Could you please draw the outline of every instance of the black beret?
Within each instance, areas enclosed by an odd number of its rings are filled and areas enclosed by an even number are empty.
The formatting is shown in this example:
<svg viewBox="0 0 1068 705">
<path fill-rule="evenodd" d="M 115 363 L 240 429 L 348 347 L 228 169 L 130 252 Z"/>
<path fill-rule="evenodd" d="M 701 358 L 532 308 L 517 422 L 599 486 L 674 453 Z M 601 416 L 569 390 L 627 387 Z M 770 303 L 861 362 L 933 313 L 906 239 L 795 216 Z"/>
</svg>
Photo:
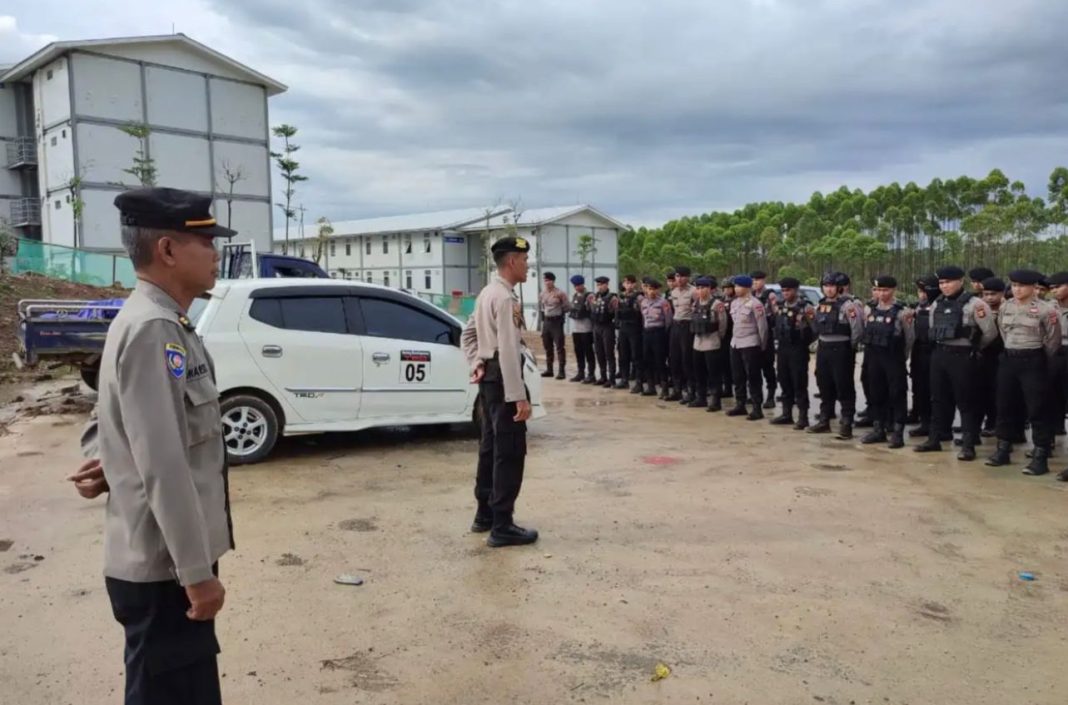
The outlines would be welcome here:
<svg viewBox="0 0 1068 705">
<path fill-rule="evenodd" d="M 673 270 L 671 270 L 666 273 L 665 278 L 669 280 L 674 279 L 676 276 L 676 272 Z"/>
<path fill-rule="evenodd" d="M 662 286 L 660 282 L 654 279 L 649 279 L 648 286 L 653 289 L 660 289 Z"/>
<path fill-rule="evenodd" d="M 643 284 L 648 285 L 653 281 L 650 276 L 644 276 L 641 280 Z"/>
<path fill-rule="evenodd" d="M 211 212 L 212 198 L 183 190 L 161 187 L 130 189 L 116 196 L 113 203 L 120 211 L 121 225 L 193 233 L 211 237 L 230 238 L 237 234 L 234 230 L 220 226 Z"/>
<path fill-rule="evenodd" d="M 609 278 L 606 276 L 601 275 L 603 276 L 599 276 L 594 279 L 595 283 L 600 284 L 605 284 L 609 283 Z"/>
<path fill-rule="evenodd" d="M 851 283 L 850 277 L 846 274 L 841 272 L 835 273 L 835 283 L 841 286 L 845 286 Z"/>
<path fill-rule="evenodd" d="M 997 277 L 991 276 L 982 280 L 981 284 L 984 291 L 997 291 L 1003 293 L 1005 292 L 1006 288 L 1005 282 L 1001 279 Z"/>
<path fill-rule="evenodd" d="M 1068 284 L 1068 272 L 1062 271 L 1050 275 L 1046 278 L 1050 287 L 1054 287 Z"/>
<path fill-rule="evenodd" d="M 834 272 L 828 272 L 823 275 L 821 281 L 821 285 L 838 285 L 838 273 Z"/>
<path fill-rule="evenodd" d="M 734 288 L 735 286 L 733 277 L 729 277 L 724 280 L 722 286 L 725 288 Z"/>
<path fill-rule="evenodd" d="M 768 277 L 765 271 L 757 270 L 750 273 L 750 277 L 755 280 L 758 279 L 765 279 Z"/>
<path fill-rule="evenodd" d="M 800 288 L 801 284 L 799 280 L 793 277 L 783 277 L 779 282 L 779 286 L 783 289 L 795 289 Z"/>
<path fill-rule="evenodd" d="M 713 281 L 714 281 L 711 277 L 703 276 L 699 276 L 695 281 L 695 286 L 700 287 L 710 287 L 714 286 Z"/>
<path fill-rule="evenodd" d="M 879 288 L 897 288 L 897 280 L 893 276 L 887 275 L 881 275 L 872 280 L 873 286 Z"/>
<path fill-rule="evenodd" d="M 526 239 L 519 237 L 506 237 L 498 240 L 491 246 L 491 253 L 495 254 L 502 253 L 527 253 L 530 249 L 530 245 Z"/>
<path fill-rule="evenodd" d="M 917 288 L 928 289 L 937 289 L 939 280 L 936 274 L 923 274 L 915 281 Z"/>
<path fill-rule="evenodd" d="M 551 281 L 555 281 L 556 280 L 556 276 L 553 272 L 549 271 L 548 271 L 543 274 L 543 279 Z"/>
<path fill-rule="evenodd" d="M 1043 274 L 1034 270 L 1029 270 L 1021 269 L 1009 273 L 1008 277 L 1010 282 L 1022 285 L 1028 285 L 1032 286 L 1040 284 L 1043 279 Z"/>
<path fill-rule="evenodd" d="M 962 280 L 965 276 L 964 270 L 960 267 L 950 265 L 952 266 L 945 266 L 936 270 L 936 275 L 940 281 L 943 280 Z"/>
<path fill-rule="evenodd" d="M 684 276 L 688 277 L 691 276 L 691 268 L 684 266 L 676 267 L 675 271 L 678 276 Z"/>
<path fill-rule="evenodd" d="M 974 282 L 981 282 L 995 276 L 993 271 L 991 269 L 984 267 L 976 267 L 968 270 L 968 278 Z"/>
<path fill-rule="evenodd" d="M 1043 288 L 1048 289 L 1050 288 L 1050 284 L 1049 284 L 1047 279 L 1044 275 L 1040 281 L 1039 280 L 1038 286 Z"/>
</svg>

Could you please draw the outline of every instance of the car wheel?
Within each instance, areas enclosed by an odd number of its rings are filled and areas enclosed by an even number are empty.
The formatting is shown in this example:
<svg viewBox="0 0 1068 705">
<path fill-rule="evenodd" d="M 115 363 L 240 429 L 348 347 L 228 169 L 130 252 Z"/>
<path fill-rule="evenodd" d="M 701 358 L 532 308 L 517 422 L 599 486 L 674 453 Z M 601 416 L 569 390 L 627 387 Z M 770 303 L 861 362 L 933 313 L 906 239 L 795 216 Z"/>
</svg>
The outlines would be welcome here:
<svg viewBox="0 0 1068 705">
<path fill-rule="evenodd" d="M 91 390 L 98 391 L 99 371 L 99 367 L 80 367 L 80 374 L 83 381 Z"/>
<path fill-rule="evenodd" d="M 235 465 L 256 463 L 267 457 L 277 441 L 280 429 L 277 413 L 271 405 L 259 397 L 247 394 L 240 394 L 225 398 L 221 404 L 223 432 L 229 463 Z"/>
</svg>

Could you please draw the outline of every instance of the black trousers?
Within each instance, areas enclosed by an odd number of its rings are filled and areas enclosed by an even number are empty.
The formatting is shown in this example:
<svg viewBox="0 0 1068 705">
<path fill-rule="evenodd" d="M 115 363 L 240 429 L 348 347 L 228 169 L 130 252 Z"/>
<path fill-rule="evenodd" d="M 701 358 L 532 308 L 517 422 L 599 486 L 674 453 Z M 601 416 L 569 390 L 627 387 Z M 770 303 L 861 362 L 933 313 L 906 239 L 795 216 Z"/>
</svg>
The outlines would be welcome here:
<svg viewBox="0 0 1068 705">
<path fill-rule="evenodd" d="M 855 362 L 855 354 L 850 341 L 842 341 L 830 342 L 820 341 L 818 345 L 816 367 L 817 384 L 820 392 L 820 417 L 829 419 L 834 416 L 836 403 L 841 405 L 842 419 L 851 423 L 855 416 L 856 408 L 856 393 L 854 376 Z"/>
<path fill-rule="evenodd" d="M 731 348 L 731 367 L 734 377 L 736 404 L 741 405 L 751 402 L 755 409 L 759 409 L 763 402 L 763 391 L 761 374 L 763 366 L 764 351 L 756 346 L 744 348 Z"/>
<path fill-rule="evenodd" d="M 777 386 L 776 363 L 776 345 L 774 340 L 770 336 L 766 347 L 763 351 L 763 354 L 761 367 L 763 376 L 768 392 L 768 399 L 774 399 Z M 773 323 L 769 319 L 769 332 Z"/>
<path fill-rule="evenodd" d="M 689 388 L 693 382 L 693 346 L 694 338 L 689 320 L 677 320 L 672 323 L 670 331 L 670 370 L 674 390 L 680 392 Z"/>
<path fill-rule="evenodd" d="M 656 385 L 664 385 L 668 383 L 665 361 L 668 357 L 667 352 L 669 335 L 666 328 L 644 328 L 642 337 L 643 345 L 643 357 L 646 367 L 645 383 Z"/>
<path fill-rule="evenodd" d="M 220 705 L 222 701 L 217 660 L 220 649 L 216 638 L 214 621 L 201 622 L 190 620 L 185 614 L 191 606 L 184 589 L 175 581 L 137 583 L 106 577 L 105 582 L 115 619 L 123 626 L 125 633 L 125 705 Z"/>
<path fill-rule="evenodd" d="M 789 409 L 795 406 L 803 412 L 807 412 L 809 408 L 809 364 L 810 356 L 808 346 L 801 343 L 785 343 L 780 342 L 778 352 L 778 382 L 782 392 L 782 402 L 784 410 Z"/>
<path fill-rule="evenodd" d="M 543 319 L 541 335 L 547 363 L 549 370 L 553 367 L 555 359 L 559 359 L 561 372 L 566 368 L 566 358 L 564 320 L 564 316 L 558 316 Z"/>
<path fill-rule="evenodd" d="M 522 485 L 527 447 L 526 442 L 526 423 L 513 420 L 518 410 L 515 402 L 505 402 L 503 382 L 498 364 L 492 360 L 487 363 L 485 376 L 479 386 L 482 407 L 481 436 L 476 476 L 475 493 L 479 514 L 485 515 L 492 513 L 494 527 L 506 526 L 512 522 L 515 504 Z"/>
<path fill-rule="evenodd" d="M 600 380 L 614 381 L 616 369 L 616 331 L 613 324 L 595 324 L 594 333 L 594 346 L 597 363 L 600 370 Z"/>
<path fill-rule="evenodd" d="M 583 376 L 592 377 L 595 372 L 594 335 L 591 331 L 590 333 L 572 333 L 572 338 L 576 356 L 578 369 L 578 375 Z"/>
<path fill-rule="evenodd" d="M 918 417 L 921 425 L 929 426 L 931 418 L 931 410 L 930 371 L 932 351 L 929 344 L 917 342 L 913 345 L 909 367 L 912 386 L 912 406 Z"/>
<path fill-rule="evenodd" d="M 732 349 L 731 344 L 732 336 L 729 332 L 721 341 L 720 359 L 722 386 L 723 385 L 722 393 L 725 397 L 732 392 L 734 384 L 734 379 L 732 369 Z"/>
<path fill-rule="evenodd" d="M 642 377 L 642 328 L 636 323 L 621 323 L 618 332 L 618 346 L 620 370 L 624 379 L 630 381 L 640 381 Z"/>
<path fill-rule="evenodd" d="M 1053 434 L 1065 428 L 1065 414 L 1068 403 L 1068 350 L 1062 348 L 1053 359 L 1049 360 L 1048 375 L 1049 382 L 1048 389 L 1048 407 L 1049 423 Z"/>
<path fill-rule="evenodd" d="M 720 350 L 698 351 L 694 350 L 694 360 L 695 394 L 699 399 L 706 400 L 709 393 L 717 397 L 721 394 L 723 382 L 721 378 L 722 372 L 720 362 L 722 358 Z"/>
<path fill-rule="evenodd" d="M 970 348 L 963 346 L 950 346 L 937 344 L 932 354 L 931 366 L 932 428 L 948 432 L 951 428 L 956 409 L 960 411 L 962 431 L 976 440 L 980 430 L 977 413 L 976 397 L 979 365 Z"/>
<path fill-rule="evenodd" d="M 985 350 L 980 353 L 978 362 L 979 372 L 978 383 L 979 387 L 976 396 L 978 421 L 981 427 L 987 429 L 996 429 L 999 412 L 998 398 L 999 368 L 1002 350 Z"/>
<path fill-rule="evenodd" d="M 880 421 L 888 427 L 906 424 L 908 391 L 905 352 L 903 347 L 879 348 L 869 345 L 864 352 L 864 367 L 867 371 L 868 389 L 868 405 L 871 411 L 871 418 L 876 421 Z"/>
<path fill-rule="evenodd" d="M 1050 447 L 1053 441 L 1053 428 L 1050 413 L 1050 379 L 1047 357 L 1043 349 L 1025 351 L 1005 350 L 998 366 L 997 395 L 998 410 L 997 435 L 998 440 L 1009 441 L 1020 432 L 1014 420 L 1021 406 L 1025 407 L 1027 419 L 1031 424 L 1033 444 L 1037 447 Z"/>
</svg>

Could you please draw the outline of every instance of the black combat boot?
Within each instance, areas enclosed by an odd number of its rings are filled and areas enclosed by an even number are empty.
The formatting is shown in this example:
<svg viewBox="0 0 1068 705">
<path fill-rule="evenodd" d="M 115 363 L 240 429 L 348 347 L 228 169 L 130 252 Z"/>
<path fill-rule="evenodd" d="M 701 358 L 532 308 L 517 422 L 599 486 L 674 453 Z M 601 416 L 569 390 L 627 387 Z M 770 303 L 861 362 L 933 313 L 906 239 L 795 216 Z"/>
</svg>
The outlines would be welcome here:
<svg viewBox="0 0 1068 705">
<path fill-rule="evenodd" d="M 798 418 L 792 429 L 799 431 L 809 427 L 808 408 L 799 408 L 798 413 Z"/>
<path fill-rule="evenodd" d="M 775 395 L 773 390 L 769 390 L 767 400 L 763 404 L 763 409 L 768 410 L 773 410 L 776 406 Z"/>
<path fill-rule="evenodd" d="M 1040 476 L 1049 473 L 1048 461 L 1049 455 L 1049 449 L 1046 447 L 1035 447 L 1033 451 L 1033 457 L 1029 463 L 1022 472 L 1026 475 L 1035 476 Z"/>
<path fill-rule="evenodd" d="M 889 436 L 888 448 L 895 449 L 903 448 L 905 444 L 904 441 L 904 424 L 895 424 Z"/>
<path fill-rule="evenodd" d="M 721 399 L 719 393 L 713 393 L 706 411 L 709 412 L 718 412 L 722 410 Z"/>
<path fill-rule="evenodd" d="M 691 391 L 686 387 L 682 392 L 681 396 L 678 401 L 679 404 L 685 406 L 689 405 L 692 399 Z"/>
<path fill-rule="evenodd" d="M 792 406 L 784 406 L 781 415 L 774 418 L 769 422 L 772 425 L 789 425 L 794 423 L 792 411 Z"/>
<path fill-rule="evenodd" d="M 546 370 L 541 373 L 541 377 L 546 378 L 550 378 L 554 376 L 553 367 L 553 363 L 547 363 Z"/>
<path fill-rule="evenodd" d="M 913 451 L 920 453 L 943 451 L 941 443 L 938 439 L 937 435 L 930 435 L 925 442 L 915 447 Z"/>
<path fill-rule="evenodd" d="M 921 419 L 919 426 L 909 431 L 908 436 L 914 438 L 927 438 L 930 434 L 930 429 L 929 420 Z"/>
<path fill-rule="evenodd" d="M 600 378 L 595 381 L 594 384 L 601 387 L 609 387 L 612 383 L 606 378 Z"/>
<path fill-rule="evenodd" d="M 691 401 L 687 405 L 688 408 L 704 408 L 708 406 L 708 401 L 707 394 L 703 394 L 697 393 Z"/>
<path fill-rule="evenodd" d="M 584 384 L 590 385 L 597 384 L 597 380 L 596 379 L 595 374 L 592 370 L 588 372 L 586 377 L 583 381 Z"/>
<path fill-rule="evenodd" d="M 1057 475 L 1056 480 L 1062 482 L 1068 482 L 1068 469 L 1063 470 Z"/>
<path fill-rule="evenodd" d="M 483 533 L 491 530 L 493 523 L 493 516 L 491 511 L 488 507 L 479 507 L 476 513 L 470 529 L 472 533 Z"/>
<path fill-rule="evenodd" d="M 558 371 L 556 377 L 557 380 L 565 380 L 566 378 L 565 365 L 562 361 L 558 367 Z"/>
<path fill-rule="evenodd" d="M 492 547 L 517 546 L 531 544 L 537 541 L 538 537 L 538 531 L 531 529 L 524 529 L 512 523 L 505 526 L 497 526 L 492 529 L 487 540 L 487 546 Z"/>
<path fill-rule="evenodd" d="M 613 388 L 619 390 L 625 390 L 630 388 L 629 380 L 625 377 L 621 377 L 613 386 Z"/>
<path fill-rule="evenodd" d="M 1011 456 L 1012 446 L 1011 442 L 999 439 L 994 453 L 985 461 L 985 465 L 992 467 L 998 467 L 1007 465 L 1011 463 Z"/>
<path fill-rule="evenodd" d="M 736 402 L 735 406 L 726 412 L 726 415 L 729 416 L 734 417 L 747 415 L 747 411 L 745 403 L 741 402 Z"/>
<path fill-rule="evenodd" d="M 643 387 L 641 392 L 641 396 L 649 397 L 653 397 L 657 396 L 656 386 L 652 384 L 646 383 Z"/>
<path fill-rule="evenodd" d="M 671 402 L 679 402 L 682 398 L 682 391 L 672 388 L 670 393 L 665 399 L 666 401 Z"/>
<path fill-rule="evenodd" d="M 851 415 L 843 413 L 841 421 L 839 425 L 839 430 L 836 436 L 837 440 L 849 440 L 853 438 L 854 421 Z"/>
<path fill-rule="evenodd" d="M 659 396 L 657 397 L 661 400 L 667 400 L 671 393 L 671 389 L 669 385 L 665 384 L 661 386 L 661 389 Z"/>
<path fill-rule="evenodd" d="M 807 430 L 808 433 L 817 434 L 821 434 L 830 433 L 831 429 L 830 421 L 822 415 L 817 418 L 816 423 Z"/>
<path fill-rule="evenodd" d="M 860 441 L 861 443 L 866 445 L 878 443 L 883 443 L 887 441 L 887 437 L 884 423 L 880 420 L 874 420 L 872 430 L 863 436 Z"/>
<path fill-rule="evenodd" d="M 640 380 L 635 380 L 633 387 L 630 389 L 630 393 L 637 395 L 643 393 L 643 385 Z"/>
<path fill-rule="evenodd" d="M 570 379 L 570 382 L 576 383 L 580 383 L 584 381 L 585 377 L 582 369 L 580 368 L 575 376 Z"/>
<path fill-rule="evenodd" d="M 975 449 L 977 440 L 976 436 L 969 432 L 963 432 L 961 440 L 961 450 L 957 456 L 958 460 L 967 462 L 976 460 L 976 453 Z"/>
<path fill-rule="evenodd" d="M 747 420 L 752 421 L 756 421 L 765 418 L 762 410 L 760 405 L 754 404 L 751 412 L 747 416 Z"/>
<path fill-rule="evenodd" d="M 870 408 L 866 408 L 856 417 L 855 428 L 869 428 L 874 427 L 875 422 L 871 415 Z"/>
</svg>

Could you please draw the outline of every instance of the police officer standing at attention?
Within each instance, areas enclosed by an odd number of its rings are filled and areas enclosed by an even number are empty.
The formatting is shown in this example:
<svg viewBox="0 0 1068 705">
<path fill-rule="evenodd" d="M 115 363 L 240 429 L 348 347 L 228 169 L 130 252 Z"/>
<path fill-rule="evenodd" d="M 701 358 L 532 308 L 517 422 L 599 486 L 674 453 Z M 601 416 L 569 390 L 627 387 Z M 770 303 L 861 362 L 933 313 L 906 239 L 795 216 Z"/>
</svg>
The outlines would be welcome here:
<svg viewBox="0 0 1068 705">
<path fill-rule="evenodd" d="M 1060 320 L 1062 344 L 1051 364 L 1049 379 L 1051 409 L 1050 414 L 1053 421 L 1064 422 L 1065 407 L 1068 402 L 1068 272 L 1057 272 L 1047 278 Z M 1063 482 L 1068 482 L 1068 468 L 1060 472 L 1056 479 Z"/>
<path fill-rule="evenodd" d="M 597 382 L 598 386 L 610 387 L 614 384 L 616 369 L 615 346 L 615 318 L 619 305 L 619 296 L 609 289 L 609 277 L 599 276 L 594 279 L 597 287 L 591 306 L 591 316 L 594 326 L 594 346 L 597 363 L 600 370 L 600 377 Z"/>
<path fill-rule="evenodd" d="M 667 300 L 660 295 L 661 283 L 652 279 L 648 285 L 648 295 L 643 298 L 640 305 L 643 319 L 643 359 L 645 370 L 643 396 L 657 396 L 656 385 L 661 385 L 660 399 L 667 399 L 669 386 L 665 361 L 667 357 L 669 331 L 672 320 L 672 309 Z"/>
<path fill-rule="evenodd" d="M 574 275 L 569 279 L 575 290 L 571 299 L 569 313 L 572 323 L 572 340 L 576 355 L 578 368 L 577 373 L 570 381 L 591 384 L 595 383 L 595 360 L 593 340 L 593 324 L 591 316 L 592 295 L 585 289 L 585 278 L 581 275 Z"/>
<path fill-rule="evenodd" d="M 100 367 L 98 414 L 83 436 L 83 451 L 90 459 L 72 478 L 81 496 L 92 497 L 108 490 L 104 545 L 106 586 L 116 620 L 125 628 L 126 705 L 214 705 L 221 702 L 214 620 L 224 605 L 225 591 L 216 571 L 219 558 L 233 547 L 225 448 L 213 362 L 185 313 L 193 301 L 214 286 L 220 260 L 213 239 L 232 237 L 236 232 L 218 225 L 210 213 L 211 197 L 168 188 L 146 188 L 123 192 L 114 200 L 121 213 L 121 237 L 137 275 L 138 283 L 109 328 Z"/>
<path fill-rule="evenodd" d="M 991 269 L 981 266 L 972 268 L 968 272 L 968 276 L 973 295 L 982 296 L 985 290 L 984 280 L 995 277 L 995 273 Z"/>
<path fill-rule="evenodd" d="M 722 346 L 722 338 L 727 326 L 727 309 L 723 302 L 713 297 L 713 292 L 717 284 L 715 278 L 704 276 L 696 280 L 697 298 L 694 306 L 692 324 L 695 358 L 694 363 L 695 394 L 694 399 L 687 405 L 693 408 L 706 407 L 709 412 L 721 411 L 721 373 L 719 351 Z"/>
<path fill-rule="evenodd" d="M 692 398 L 691 386 L 693 381 L 692 367 L 693 351 L 693 334 L 691 330 L 692 311 L 696 290 L 689 282 L 691 271 L 688 267 L 681 266 L 676 268 L 676 286 L 669 293 L 674 313 L 670 336 L 670 362 L 673 390 L 667 401 L 678 401 L 687 405 Z"/>
<path fill-rule="evenodd" d="M 642 327 L 641 306 L 642 294 L 637 288 L 637 278 L 633 275 L 625 275 L 623 282 L 624 290 L 619 302 L 619 309 L 616 316 L 618 332 L 619 363 L 622 377 L 616 385 L 616 389 L 626 389 L 629 383 L 633 383 L 631 393 L 640 394 L 642 390 L 641 384 L 642 376 Z"/>
<path fill-rule="evenodd" d="M 940 295 L 937 276 L 931 274 L 921 276 L 916 282 L 918 303 L 914 310 L 913 326 L 914 330 L 914 341 L 910 357 L 910 375 L 912 382 L 912 404 L 919 426 L 909 431 L 909 437 L 927 437 L 931 432 L 931 418 L 930 365 L 933 343 L 930 338 L 930 309 L 936 298 Z M 949 429 L 944 430 L 949 435 Z M 942 433 L 941 429 L 935 433 Z"/>
<path fill-rule="evenodd" d="M 527 279 L 529 244 L 523 237 L 505 237 L 494 243 L 490 249 L 498 272 L 493 279 L 478 295 L 473 313 L 474 325 L 464 328 L 462 346 L 472 370 L 472 381 L 479 384 L 483 413 L 475 492 L 478 507 L 471 530 L 477 533 L 489 531 L 487 546 L 496 547 L 531 544 L 538 539 L 538 531 L 521 528 L 513 523 L 514 507 L 522 485 L 526 451 L 526 421 L 531 417 L 531 407 L 523 380 L 521 331 L 523 319 L 521 306 L 513 288 Z"/>
<path fill-rule="evenodd" d="M 813 326 L 818 337 L 816 370 L 821 402 L 820 416 L 816 424 L 807 430 L 811 433 L 828 433 L 830 429 L 830 419 L 834 416 L 836 403 L 840 403 L 842 414 L 838 438 L 844 440 L 852 438 L 856 401 L 854 373 L 855 365 L 855 350 L 863 334 L 862 312 L 858 311 L 851 297 L 843 296 L 844 281 L 849 281 L 845 275 L 836 272 L 825 275 L 822 281 L 823 297 L 816 308 Z"/>
<path fill-rule="evenodd" d="M 555 286 L 556 277 L 553 272 L 545 272 L 543 277 L 544 289 L 539 295 L 539 310 L 542 328 L 541 332 L 543 345 L 545 350 L 547 369 L 542 373 L 542 377 L 553 377 L 554 357 L 560 359 L 556 379 L 565 380 L 566 359 L 564 319 L 570 305 L 566 294 Z"/>
<path fill-rule="evenodd" d="M 732 345 L 732 363 L 736 392 L 735 406 L 727 412 L 728 417 L 745 415 L 747 399 L 753 405 L 746 419 L 752 421 L 762 419 L 762 383 L 761 376 L 763 355 L 769 334 L 764 306 L 751 294 L 752 280 L 748 275 L 739 275 L 733 278 L 737 295 L 731 304 L 730 314 L 734 322 Z"/>
<path fill-rule="evenodd" d="M 864 364 L 867 368 L 873 427 L 861 440 L 862 445 L 887 442 L 889 434 L 889 447 L 897 449 L 904 446 L 903 434 L 907 411 L 907 398 L 908 392 L 906 362 L 914 339 L 913 313 L 895 298 L 897 282 L 893 276 L 883 275 L 873 280 L 874 305 L 868 308 L 863 334 L 865 346 Z"/>
<path fill-rule="evenodd" d="M 732 349 L 731 342 L 733 338 L 733 319 L 730 315 L 731 305 L 736 296 L 736 292 L 733 277 L 727 277 L 722 284 L 722 293 L 719 298 L 723 301 L 728 313 L 726 331 L 723 337 L 720 353 L 720 364 L 722 383 L 721 399 L 734 397 L 734 380 L 731 363 Z"/>
<path fill-rule="evenodd" d="M 803 430 L 809 426 L 809 348 L 815 337 L 812 323 L 815 313 L 814 307 L 799 293 L 801 281 L 791 277 L 784 277 L 779 283 L 783 297 L 782 301 L 773 301 L 774 312 L 773 323 L 778 345 L 778 381 L 782 391 L 782 414 L 770 421 L 774 425 L 794 425 L 794 429 Z M 798 416 L 795 424 L 793 417 L 793 409 L 796 404 Z"/>
<path fill-rule="evenodd" d="M 931 361 L 932 433 L 925 442 L 915 448 L 915 452 L 932 452 L 942 450 L 939 434 L 933 432 L 951 428 L 954 413 L 953 398 L 960 412 L 962 423 L 962 449 L 958 456 L 961 461 L 974 461 L 979 432 L 977 412 L 976 389 L 978 385 L 978 355 L 980 350 L 992 342 L 997 335 L 997 326 L 987 304 L 963 288 L 964 270 L 956 266 L 947 266 L 937 270 L 941 294 L 930 309 L 930 335 L 935 345 Z"/>
<path fill-rule="evenodd" d="M 999 365 L 1005 349 L 999 329 L 999 335 L 986 347 L 980 352 L 979 367 L 980 387 L 978 391 L 979 400 L 977 413 L 982 437 L 991 437 L 996 435 L 998 411 L 997 390 Z M 979 294 L 990 308 L 996 322 L 1001 306 L 1005 299 L 1006 284 L 999 278 L 991 276 L 980 282 Z M 1023 434 L 1023 409 L 1021 403 L 1011 416 L 1018 425 L 1018 432 Z M 973 273 L 982 273 L 982 268 L 971 270 L 969 277 Z M 975 283 L 973 279 L 973 291 Z"/>
<path fill-rule="evenodd" d="M 1049 367 L 1056 362 L 1056 354 L 1060 347 L 1062 334 L 1058 312 L 1055 305 L 1037 298 L 1036 288 L 1043 275 L 1033 270 L 1018 270 L 1009 274 L 1014 298 L 1003 303 L 996 319 L 1004 344 L 1004 353 L 998 372 L 998 404 L 997 450 L 985 463 L 990 466 L 1002 466 L 1011 463 L 1013 402 L 1022 397 L 1027 409 L 1027 416 L 1032 428 L 1033 451 L 1031 461 L 1023 472 L 1029 475 L 1043 475 L 1048 473 L 1048 459 L 1053 440 L 1053 429 L 1049 412 Z"/>
<path fill-rule="evenodd" d="M 758 299 L 764 307 L 768 320 L 770 334 L 763 354 L 762 365 L 762 372 L 767 388 L 767 394 L 763 405 L 763 409 L 774 409 L 777 385 L 776 369 L 775 365 L 776 361 L 773 310 L 777 298 L 774 292 L 766 288 L 767 273 L 758 270 L 749 274 L 753 281 L 752 295 Z"/>
</svg>

